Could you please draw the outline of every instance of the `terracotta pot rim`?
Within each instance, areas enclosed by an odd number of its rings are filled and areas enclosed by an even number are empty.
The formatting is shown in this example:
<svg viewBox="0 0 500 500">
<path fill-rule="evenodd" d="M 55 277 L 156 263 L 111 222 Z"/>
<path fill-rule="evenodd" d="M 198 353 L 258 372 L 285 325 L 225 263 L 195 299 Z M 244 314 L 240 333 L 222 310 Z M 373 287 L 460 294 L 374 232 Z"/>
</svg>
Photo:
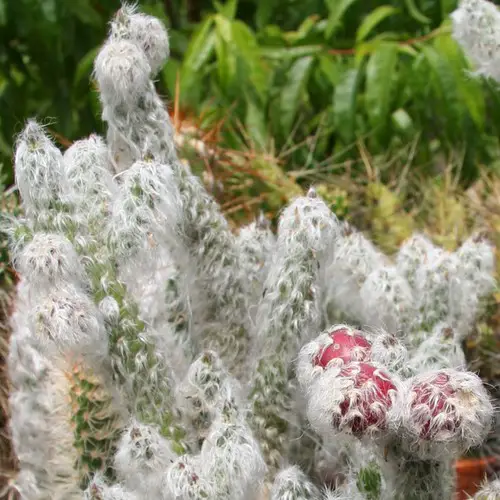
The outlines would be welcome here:
<svg viewBox="0 0 500 500">
<path fill-rule="evenodd" d="M 493 456 L 488 457 L 474 458 L 464 458 L 457 460 L 455 465 L 456 469 L 461 470 L 465 469 L 483 467 L 494 464 L 500 462 L 499 457 Z"/>
</svg>

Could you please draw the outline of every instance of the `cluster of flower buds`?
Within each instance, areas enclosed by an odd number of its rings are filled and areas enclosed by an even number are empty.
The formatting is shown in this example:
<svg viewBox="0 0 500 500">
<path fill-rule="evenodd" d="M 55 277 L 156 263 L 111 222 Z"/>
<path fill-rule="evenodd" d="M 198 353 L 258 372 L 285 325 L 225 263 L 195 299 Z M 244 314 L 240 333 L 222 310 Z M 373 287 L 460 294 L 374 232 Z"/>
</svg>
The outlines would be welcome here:
<svg viewBox="0 0 500 500">
<path fill-rule="evenodd" d="M 382 365 L 372 358 L 372 345 L 367 334 L 345 325 L 337 325 L 308 344 L 300 351 L 297 371 L 299 382 L 308 394 L 308 417 L 312 425 L 320 434 L 327 435 L 333 430 L 350 433 L 360 437 L 368 434 L 372 436 L 388 430 L 391 409 L 394 405 L 398 390 L 399 382 L 398 377 L 390 374 Z"/>
<path fill-rule="evenodd" d="M 458 456 L 469 448 L 479 445 L 485 438 L 491 427 L 493 411 L 487 392 L 478 376 L 469 372 L 446 369 L 432 371 L 417 375 L 407 381 L 400 413 L 401 423 L 401 430 L 404 436 L 403 443 L 408 449 L 422 459 L 437 460 L 453 455 Z"/>
<path fill-rule="evenodd" d="M 444 462 L 481 443 L 491 427 L 493 408 L 479 377 L 472 373 L 450 369 L 431 370 L 405 378 L 404 370 L 398 369 L 407 353 L 404 346 L 390 335 L 382 333 L 367 333 L 346 325 L 335 325 L 304 346 L 300 352 L 297 365 L 297 377 L 307 397 L 307 416 L 312 426 L 325 440 L 340 432 L 387 450 L 391 447 L 398 468 L 404 463 L 403 454 L 416 463 L 423 461 Z"/>
</svg>

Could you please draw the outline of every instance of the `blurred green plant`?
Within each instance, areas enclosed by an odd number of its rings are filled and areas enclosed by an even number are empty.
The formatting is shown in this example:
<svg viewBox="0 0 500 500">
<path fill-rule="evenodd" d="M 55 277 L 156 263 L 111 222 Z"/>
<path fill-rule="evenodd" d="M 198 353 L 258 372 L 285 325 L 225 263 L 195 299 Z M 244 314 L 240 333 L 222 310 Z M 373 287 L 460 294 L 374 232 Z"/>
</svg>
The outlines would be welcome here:
<svg viewBox="0 0 500 500">
<path fill-rule="evenodd" d="M 193 34 L 180 67 L 180 101 L 182 106 L 203 117 L 205 127 L 225 117 L 233 127 L 227 127 L 225 140 L 236 149 L 249 139 L 254 147 L 265 149 L 272 147 L 280 152 L 289 166 L 301 165 L 303 169 L 322 167 L 332 156 L 354 157 L 359 152 L 351 146 L 361 137 L 365 138 L 367 147 L 373 153 L 398 149 L 409 143 L 419 133 L 421 137 L 416 163 L 429 172 L 435 173 L 434 159 L 437 153 L 450 154 L 459 150 L 464 157 L 461 179 L 466 182 L 476 179 L 480 163 L 489 163 L 498 153 L 497 117 L 500 110 L 499 93 L 490 83 L 464 75 L 470 68 L 461 51 L 451 37 L 448 15 L 456 5 L 456 1 L 433 2 L 407 0 L 391 1 L 329 0 L 298 3 L 254 0 L 254 19 L 238 19 L 240 11 L 250 12 L 247 2 L 230 0 L 222 5 L 215 1 L 216 12 L 206 16 Z M 174 69 L 167 67 L 164 77 L 168 87 L 173 91 Z M 282 19 L 289 12 L 288 23 Z M 301 23 L 294 27 L 291 19 Z"/>
<path fill-rule="evenodd" d="M 1 312 L 5 304 L 5 298 L 4 293 L 10 290 L 15 281 L 15 275 L 10 262 L 10 257 L 8 249 L 8 237 L 2 230 L 2 226 L 1 222 L 4 217 L 11 217 L 19 215 L 20 209 L 16 193 L 11 190 L 6 190 L 7 175 L 4 168 L 3 164 L 0 163 L 0 310 Z M 2 322 L 2 315 L 0 311 L 0 323 Z"/>
<path fill-rule="evenodd" d="M 181 111 L 199 118 L 197 126 L 207 130 L 223 122 L 222 147 L 273 153 L 285 170 L 329 169 L 334 158 L 337 164 L 357 155 L 356 141 L 362 138 L 371 154 L 388 153 L 404 148 L 419 134 L 420 140 L 414 164 L 425 173 L 436 173 L 435 155 L 462 154 L 461 179 L 465 184 L 477 178 L 481 164 L 491 164 L 499 151 L 500 95 L 490 82 L 462 76 L 470 68 L 451 36 L 448 15 L 456 6 L 457 0 L 221 0 L 141 0 L 140 8 L 163 19 L 169 27 L 172 57 L 157 83 L 162 94 L 179 101 Z M 0 158 L 8 167 L 13 138 L 27 117 L 35 115 L 54 117 L 50 127 L 61 143 L 102 128 L 96 107 L 98 96 L 91 82 L 92 60 L 107 27 L 106 20 L 119 5 L 120 0 L 15 0 L 0 0 Z M 7 168 L 7 185 L 13 181 L 11 168 Z M 352 168 L 353 177 L 364 172 Z"/>
</svg>

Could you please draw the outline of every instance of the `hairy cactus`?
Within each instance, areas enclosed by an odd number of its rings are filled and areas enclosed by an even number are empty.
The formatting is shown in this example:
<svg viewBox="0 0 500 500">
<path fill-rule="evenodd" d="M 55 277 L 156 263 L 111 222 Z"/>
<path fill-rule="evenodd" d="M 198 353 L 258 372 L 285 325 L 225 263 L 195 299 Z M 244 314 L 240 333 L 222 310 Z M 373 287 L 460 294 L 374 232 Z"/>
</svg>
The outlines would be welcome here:
<svg viewBox="0 0 500 500">
<path fill-rule="evenodd" d="M 24 499 L 151 500 L 398 500 L 451 499 L 454 485 L 453 462 L 464 451 L 481 443 L 489 429 L 494 409 L 478 376 L 467 372 L 461 346 L 493 285 L 494 252 L 483 236 L 472 236 L 455 252 L 445 252 L 418 233 L 405 242 L 394 260 L 384 255 L 360 233 L 340 223 L 314 189 L 292 200 L 280 215 L 276 237 L 262 216 L 235 234 L 204 186 L 177 157 L 169 115 L 153 84 L 169 53 L 169 39 L 161 22 L 125 4 L 112 20 L 108 37 L 95 60 L 95 74 L 107 130 L 106 139 L 93 135 L 76 142 L 62 154 L 39 123 L 30 119 L 16 144 L 15 169 L 25 215 L 8 226 L 15 267 L 21 277 L 9 361 L 11 379 L 12 434 L 21 469 L 14 485 Z M 495 44 L 497 13 L 480 0 L 465 0 L 454 17 L 455 31 L 487 75 L 495 72 L 490 48 Z M 488 26 L 484 43 L 477 39 L 480 26 Z"/>
</svg>

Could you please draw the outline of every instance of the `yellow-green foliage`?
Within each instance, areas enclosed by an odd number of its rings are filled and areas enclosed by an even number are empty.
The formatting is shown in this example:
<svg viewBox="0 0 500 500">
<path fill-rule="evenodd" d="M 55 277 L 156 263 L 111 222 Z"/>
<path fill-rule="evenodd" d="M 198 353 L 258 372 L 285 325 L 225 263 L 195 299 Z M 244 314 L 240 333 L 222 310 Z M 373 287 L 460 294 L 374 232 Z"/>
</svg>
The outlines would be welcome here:
<svg viewBox="0 0 500 500">
<path fill-rule="evenodd" d="M 404 210 L 399 195 L 392 191 L 385 185 L 379 182 L 374 182 L 367 185 L 364 198 L 366 205 L 366 219 L 370 225 L 369 230 L 374 242 L 386 252 L 391 253 L 395 251 L 405 239 L 407 239 L 415 229 L 415 223 L 413 217 Z"/>
</svg>

